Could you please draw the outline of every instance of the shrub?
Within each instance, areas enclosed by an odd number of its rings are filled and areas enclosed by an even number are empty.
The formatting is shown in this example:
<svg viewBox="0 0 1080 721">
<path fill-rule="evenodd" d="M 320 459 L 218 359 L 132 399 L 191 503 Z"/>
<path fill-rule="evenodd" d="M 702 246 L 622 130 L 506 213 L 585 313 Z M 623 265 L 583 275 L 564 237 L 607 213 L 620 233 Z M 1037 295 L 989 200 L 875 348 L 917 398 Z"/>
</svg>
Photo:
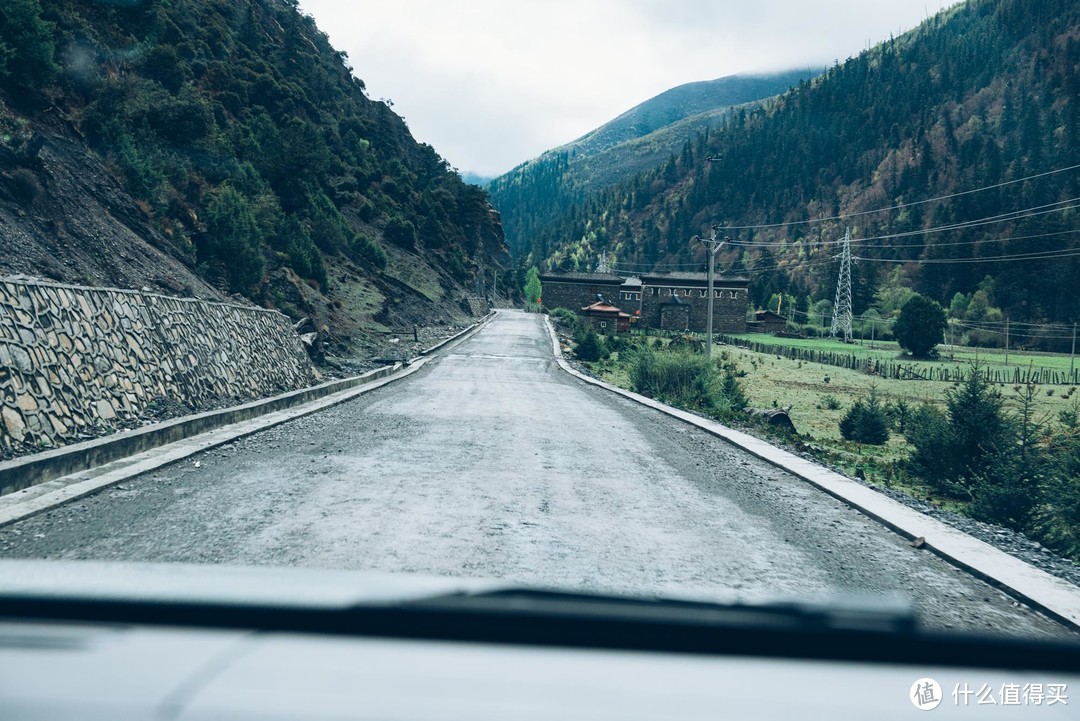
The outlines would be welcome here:
<svg viewBox="0 0 1080 721">
<path fill-rule="evenodd" d="M 354 233 L 351 239 L 349 247 L 351 252 L 354 256 L 358 257 L 360 261 L 369 267 L 381 270 L 386 267 L 388 260 L 385 251 L 378 244 L 365 234 L 361 233 Z"/>
<path fill-rule="evenodd" d="M 1023 453 L 1011 449 L 1005 452 L 994 454 L 980 474 L 970 480 L 974 499 L 969 510 L 972 516 L 979 520 L 1008 526 L 1020 530 L 1026 529 L 1030 524 L 1040 503 L 1040 496 L 1049 476 L 1046 459 L 1039 453 Z"/>
<path fill-rule="evenodd" d="M 869 395 L 865 401 L 861 399 L 856 401 L 840 421 L 839 426 L 841 434 L 845 439 L 872 445 L 882 445 L 888 441 L 889 435 L 889 419 L 886 409 L 879 399 L 875 389 L 871 388 Z"/>
<path fill-rule="evenodd" d="M 952 456 L 950 449 L 952 441 L 949 421 L 945 411 L 925 401 L 911 412 L 907 421 L 904 437 L 915 448 L 908 462 L 911 472 L 919 477 L 938 484 L 942 481 L 955 475 L 948 461 Z"/>
<path fill-rule="evenodd" d="M 605 342 L 605 346 L 608 352 L 610 353 L 623 351 L 630 346 L 630 341 L 623 335 L 616 333 L 608 338 Z"/>
<path fill-rule="evenodd" d="M 749 404 L 742 382 L 738 378 L 738 373 L 733 364 L 725 368 L 720 387 L 720 395 L 725 411 L 729 412 L 740 412 L 745 410 Z"/>
<path fill-rule="evenodd" d="M 565 308 L 557 307 L 549 310 L 549 316 L 553 318 L 562 320 L 566 322 L 576 322 L 576 315 L 571 311 Z"/>
<path fill-rule="evenodd" d="M 577 343 L 575 350 L 575 355 L 577 359 L 584 361 L 591 362 L 600 360 L 602 352 L 602 346 L 598 335 L 590 328 L 585 331 L 581 338 Z"/>
<path fill-rule="evenodd" d="M 889 406 L 888 413 L 891 420 L 893 428 L 898 432 L 902 434 L 905 432 L 908 421 L 911 415 L 911 406 L 902 397 L 893 404 Z"/>
<path fill-rule="evenodd" d="M 384 235 L 386 240 L 400 247 L 411 250 L 415 248 L 417 237 L 417 232 L 413 223 L 399 215 L 394 215 L 387 223 L 384 229 Z"/>
<path fill-rule="evenodd" d="M 842 408 L 842 404 L 841 401 L 831 394 L 822 395 L 821 406 L 829 410 L 838 410 Z"/>
<path fill-rule="evenodd" d="M 637 352 L 630 369 L 631 382 L 636 390 L 645 395 L 679 406 L 711 411 L 715 406 L 715 389 L 718 383 L 716 366 L 703 356 L 685 351 L 677 352 L 656 351 L 644 348 Z"/>
</svg>

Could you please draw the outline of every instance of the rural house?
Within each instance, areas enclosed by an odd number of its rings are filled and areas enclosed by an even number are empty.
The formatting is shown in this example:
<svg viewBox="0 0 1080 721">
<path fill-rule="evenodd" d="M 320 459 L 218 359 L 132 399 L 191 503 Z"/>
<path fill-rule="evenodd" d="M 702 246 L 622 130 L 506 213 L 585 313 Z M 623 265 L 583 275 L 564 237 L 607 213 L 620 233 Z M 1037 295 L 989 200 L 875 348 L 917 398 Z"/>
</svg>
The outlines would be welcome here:
<svg viewBox="0 0 1080 721">
<path fill-rule="evenodd" d="M 787 327 L 787 318 L 770 310 L 759 310 L 755 312 L 753 321 L 747 324 L 747 328 L 748 332 L 755 332 L 776 334 L 785 331 Z"/>
<path fill-rule="evenodd" d="M 600 333 L 624 332 L 629 330 L 631 316 L 613 305 L 599 301 L 580 309 L 580 315 L 584 316 L 587 323 Z"/>
</svg>

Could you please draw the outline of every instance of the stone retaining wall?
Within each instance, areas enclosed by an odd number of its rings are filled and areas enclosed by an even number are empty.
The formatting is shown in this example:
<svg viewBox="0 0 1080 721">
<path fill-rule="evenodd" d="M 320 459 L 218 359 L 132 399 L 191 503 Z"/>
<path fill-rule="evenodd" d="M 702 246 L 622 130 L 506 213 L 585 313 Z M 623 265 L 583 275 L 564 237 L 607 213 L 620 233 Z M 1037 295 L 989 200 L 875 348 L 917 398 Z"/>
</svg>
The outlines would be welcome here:
<svg viewBox="0 0 1080 721">
<path fill-rule="evenodd" d="M 304 387 L 314 380 L 312 366 L 288 318 L 275 311 L 237 305 L 176 298 L 128 290 L 92 288 L 0 278 L 0 456 L 53 447 L 94 436 L 135 418 L 157 399 L 170 399 L 194 408 L 206 408 L 232 401 L 241 402 Z"/>
</svg>

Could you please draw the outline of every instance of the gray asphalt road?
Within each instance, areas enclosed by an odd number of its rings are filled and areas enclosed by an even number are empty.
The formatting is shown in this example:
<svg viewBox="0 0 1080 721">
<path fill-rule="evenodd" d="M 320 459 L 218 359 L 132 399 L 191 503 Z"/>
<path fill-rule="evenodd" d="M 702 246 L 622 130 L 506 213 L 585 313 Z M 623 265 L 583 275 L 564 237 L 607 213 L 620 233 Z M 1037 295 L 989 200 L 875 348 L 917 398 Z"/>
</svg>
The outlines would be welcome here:
<svg viewBox="0 0 1080 721">
<path fill-rule="evenodd" d="M 1061 627 L 934 557 L 826 495 L 696 429 L 571 378 L 557 368 L 540 316 L 503 311 L 492 323 L 412 377 L 339 406 L 155 472 L 0 531 L 0 556 L 111 559 L 309 566 L 507 578 L 518 582 L 599 590 L 752 598 L 783 596 L 826 597 L 836 593 L 901 594 L 915 601 L 929 626 L 1026 634 L 1063 634 Z"/>
</svg>

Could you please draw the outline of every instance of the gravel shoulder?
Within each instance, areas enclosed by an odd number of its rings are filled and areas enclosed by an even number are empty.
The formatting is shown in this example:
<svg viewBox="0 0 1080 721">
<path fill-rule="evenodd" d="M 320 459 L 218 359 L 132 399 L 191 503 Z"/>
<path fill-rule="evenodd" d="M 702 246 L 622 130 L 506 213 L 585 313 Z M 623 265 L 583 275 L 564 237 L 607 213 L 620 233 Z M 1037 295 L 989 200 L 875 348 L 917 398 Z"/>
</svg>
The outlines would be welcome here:
<svg viewBox="0 0 1080 721">
<path fill-rule="evenodd" d="M 421 572 L 455 576 L 495 577 L 528 584 L 613 592 L 691 595 L 716 599 L 904 595 L 913 601 L 928 626 L 1027 635 L 1071 636 L 1064 628 L 924 551 L 833 498 L 706 433 L 571 378 L 557 369 L 540 316 L 503 311 L 483 330 L 412 377 L 343 404 L 197 456 L 0 530 L 0 557 L 17 557 L 226 563 Z"/>
</svg>

